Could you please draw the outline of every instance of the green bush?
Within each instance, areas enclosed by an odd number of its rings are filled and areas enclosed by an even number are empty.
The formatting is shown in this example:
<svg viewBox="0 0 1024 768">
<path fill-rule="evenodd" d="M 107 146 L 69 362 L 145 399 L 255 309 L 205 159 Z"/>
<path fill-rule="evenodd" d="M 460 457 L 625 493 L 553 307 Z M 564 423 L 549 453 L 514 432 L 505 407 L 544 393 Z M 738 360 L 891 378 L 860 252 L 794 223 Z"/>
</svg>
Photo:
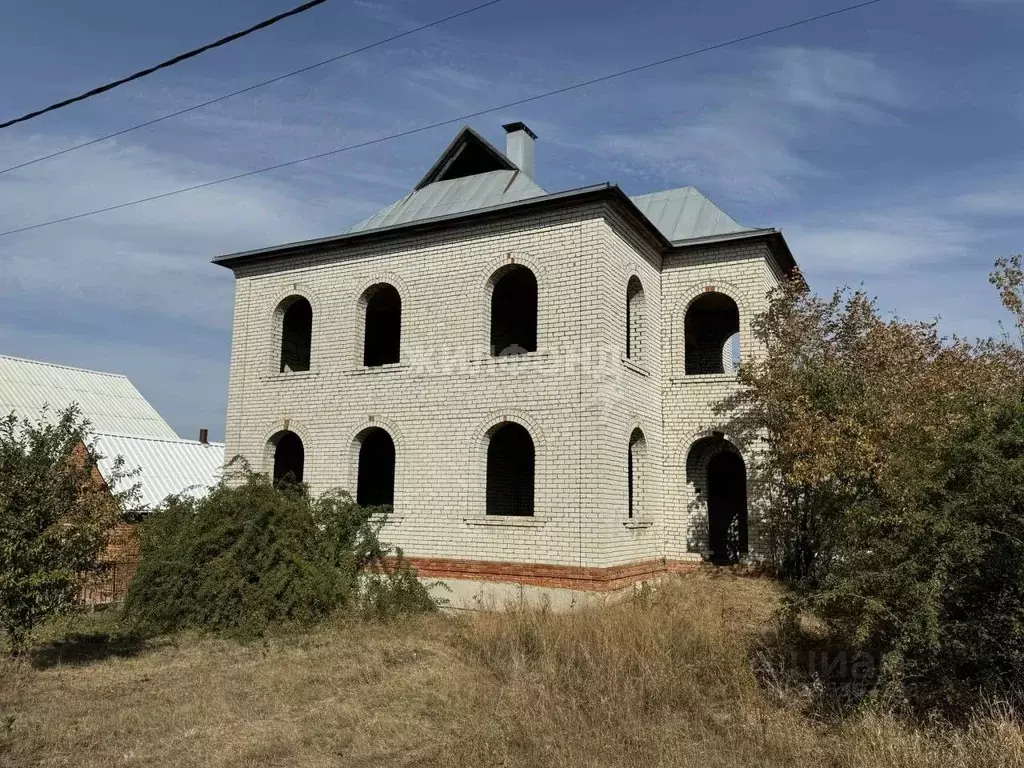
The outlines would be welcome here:
<svg viewBox="0 0 1024 768">
<path fill-rule="evenodd" d="M 188 629 L 211 630 L 242 636 L 258 636 L 274 625 L 310 625 L 343 608 L 359 611 L 369 606 L 378 616 L 434 608 L 425 588 L 408 569 L 392 564 L 389 548 L 379 542 L 380 519 L 388 510 L 361 508 L 344 492 L 333 491 L 312 499 L 303 485 L 274 486 L 266 476 L 247 472 L 224 481 L 202 499 L 172 498 L 142 525 L 140 565 L 125 602 L 126 621 L 142 631 L 153 633 Z M 382 580 L 387 586 L 384 611 L 376 607 L 380 590 L 363 588 L 365 580 Z"/>
</svg>

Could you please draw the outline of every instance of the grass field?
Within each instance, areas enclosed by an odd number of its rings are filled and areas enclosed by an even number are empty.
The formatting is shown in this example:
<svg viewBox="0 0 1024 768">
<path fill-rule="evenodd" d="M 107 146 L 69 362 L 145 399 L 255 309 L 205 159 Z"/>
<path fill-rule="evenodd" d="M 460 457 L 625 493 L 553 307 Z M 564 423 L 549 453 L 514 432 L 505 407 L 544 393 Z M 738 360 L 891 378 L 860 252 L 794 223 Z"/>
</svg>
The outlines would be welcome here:
<svg viewBox="0 0 1024 768">
<path fill-rule="evenodd" d="M 912 728 L 884 715 L 859 715 L 836 721 L 812 716 L 799 689 L 759 683 L 750 660 L 767 629 L 779 595 L 770 581 L 698 574 L 677 579 L 641 599 L 566 614 L 514 609 L 488 614 L 436 615 L 379 625 L 340 620 L 303 636 L 284 636 L 249 645 L 221 639 L 178 636 L 134 644 L 115 635 L 114 616 L 81 617 L 51 625 L 28 661 L 0 661 L 0 766 L 462 766 L 478 768 L 489 766 L 700 766 L 704 768 L 770 766 L 901 767 L 1024 766 L 1024 734 L 1008 715 L 981 718 L 970 729 Z"/>
</svg>

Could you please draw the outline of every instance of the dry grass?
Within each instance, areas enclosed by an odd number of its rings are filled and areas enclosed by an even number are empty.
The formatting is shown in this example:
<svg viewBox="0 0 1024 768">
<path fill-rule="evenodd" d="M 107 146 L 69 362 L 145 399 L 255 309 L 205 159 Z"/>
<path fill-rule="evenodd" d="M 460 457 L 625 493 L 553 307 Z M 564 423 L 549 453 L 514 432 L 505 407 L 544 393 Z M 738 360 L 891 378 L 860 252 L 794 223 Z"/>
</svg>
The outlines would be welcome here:
<svg viewBox="0 0 1024 768">
<path fill-rule="evenodd" d="M 766 626 L 777 598 L 773 585 L 759 580 L 696 576 L 678 580 L 644 599 L 568 614 L 513 609 L 502 613 L 429 617 L 380 626 L 343 621 L 307 635 L 246 646 L 223 640 L 180 637 L 135 648 L 100 642 L 44 649 L 32 664 L 0 662 L 0 765 L 37 766 L 504 766 L 699 766 L 703 768 L 769 766 L 906 767 L 1024 766 L 1024 735 L 1010 717 L 983 719 L 968 731 L 912 729 L 888 718 L 861 716 L 833 726 L 812 721 L 780 691 L 766 691 L 756 683 L 749 661 L 751 642 Z"/>
</svg>

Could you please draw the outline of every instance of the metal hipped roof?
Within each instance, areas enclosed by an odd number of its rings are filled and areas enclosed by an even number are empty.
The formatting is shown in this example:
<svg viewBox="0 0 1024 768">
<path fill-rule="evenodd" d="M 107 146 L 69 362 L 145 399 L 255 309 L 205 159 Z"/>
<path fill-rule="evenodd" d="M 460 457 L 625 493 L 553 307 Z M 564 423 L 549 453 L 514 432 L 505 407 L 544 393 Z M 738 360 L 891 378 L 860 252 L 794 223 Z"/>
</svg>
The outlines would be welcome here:
<svg viewBox="0 0 1024 768">
<path fill-rule="evenodd" d="M 546 195 L 545 191 L 521 171 L 497 170 L 469 176 L 435 182 L 416 190 L 397 202 L 351 228 L 348 232 L 353 233 L 406 224 L 415 221 L 462 213 Z"/>
<path fill-rule="evenodd" d="M 206 495 L 210 487 L 218 482 L 224 462 L 225 449 L 222 443 L 203 443 L 191 440 L 150 438 L 99 433 L 95 435 L 96 448 L 102 457 L 99 461 L 99 471 L 108 481 L 117 455 L 125 458 L 125 471 L 138 469 L 140 474 L 128 480 L 128 486 L 139 482 L 141 494 L 139 502 L 150 511 L 172 494 L 188 495 L 197 498 Z"/>
<path fill-rule="evenodd" d="M 632 203 L 673 243 L 680 241 L 752 230 L 738 223 L 696 189 L 690 186 L 644 195 L 631 197 Z"/>
<path fill-rule="evenodd" d="M 108 432 L 162 438 L 178 439 L 177 434 L 145 399 L 126 376 L 87 370 L 0 355 L 0 415 L 5 416 L 14 411 L 19 417 L 35 420 L 41 417 L 44 404 L 49 406 L 51 414 L 77 402 L 94 432 Z"/>
</svg>

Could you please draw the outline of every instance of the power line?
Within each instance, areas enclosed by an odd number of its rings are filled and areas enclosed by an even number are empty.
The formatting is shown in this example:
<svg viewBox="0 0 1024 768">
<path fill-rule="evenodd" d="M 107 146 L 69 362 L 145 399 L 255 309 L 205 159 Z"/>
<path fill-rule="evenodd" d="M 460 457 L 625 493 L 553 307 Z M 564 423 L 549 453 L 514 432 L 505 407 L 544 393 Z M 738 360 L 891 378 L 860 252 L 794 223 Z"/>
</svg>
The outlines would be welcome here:
<svg viewBox="0 0 1024 768">
<path fill-rule="evenodd" d="M 496 4 L 504 0 L 490 0 L 484 3 L 343 53 L 301 68 L 248 86 L 230 93 L 206 101 L 73 146 L 8 167 L 0 170 L 0 175 L 81 149 L 169 119 L 228 99 L 334 62 L 366 51 L 456 19 Z"/>
<path fill-rule="evenodd" d="M 0 232 L 1 237 L 37 229 L 94 215 L 113 211 L 253 176 L 259 174 L 342 153 L 379 144 L 467 120 L 487 114 L 523 105 L 677 61 L 742 43 L 844 14 L 883 2 L 883 0 L 867 0 L 862 2 L 824 13 L 673 56 L 576 83 L 539 94 L 433 123 L 301 158 L 170 191 L 163 193 L 11 230 Z"/>
<path fill-rule="evenodd" d="M 13 119 L 0 123 L 0 130 L 103 93 L 125 84 L 149 75 L 162 69 L 167 68 L 270 26 L 289 17 L 302 13 L 327 1 L 325 0 L 310 0 L 310 1 L 245 29 L 198 48 L 186 52 L 149 68 L 139 71 L 119 80 L 108 83 L 81 94 Z"/>
</svg>

